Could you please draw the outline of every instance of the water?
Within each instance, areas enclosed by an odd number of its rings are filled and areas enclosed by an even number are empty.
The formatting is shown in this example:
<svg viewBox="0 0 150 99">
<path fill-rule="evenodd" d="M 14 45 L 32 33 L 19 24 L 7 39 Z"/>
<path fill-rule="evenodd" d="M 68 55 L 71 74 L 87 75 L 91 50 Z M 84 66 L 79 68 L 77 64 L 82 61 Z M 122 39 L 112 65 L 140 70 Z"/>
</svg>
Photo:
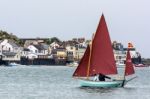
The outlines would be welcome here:
<svg viewBox="0 0 150 99">
<path fill-rule="evenodd" d="M 150 99 L 150 94 L 149 96 L 150 90 L 150 68 L 148 67 L 140 68 L 136 68 L 136 74 L 138 77 L 130 82 L 124 87 L 126 88 L 110 88 L 106 89 L 94 88 L 83 88 L 79 87 L 79 81 L 71 77 L 72 73 L 73 73 L 75 68 L 74 67 L 56 66 L 18 66 L 16 67 L 0 67 L 0 99 L 121 99 Z"/>
</svg>

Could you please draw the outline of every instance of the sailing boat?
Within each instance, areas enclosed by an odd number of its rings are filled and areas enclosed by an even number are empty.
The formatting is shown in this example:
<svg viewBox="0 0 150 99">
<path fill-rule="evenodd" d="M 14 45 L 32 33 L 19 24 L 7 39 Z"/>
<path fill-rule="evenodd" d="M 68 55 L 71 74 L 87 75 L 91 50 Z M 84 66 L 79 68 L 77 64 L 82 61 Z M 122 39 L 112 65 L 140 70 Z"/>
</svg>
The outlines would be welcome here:
<svg viewBox="0 0 150 99">
<path fill-rule="evenodd" d="M 75 77 L 80 78 L 81 82 L 81 86 L 94 87 L 119 87 L 124 86 L 124 85 L 126 82 L 125 78 L 126 74 L 132 74 L 131 71 L 135 70 L 130 70 L 129 66 L 126 66 L 127 69 L 124 70 L 126 70 L 125 74 L 124 79 L 112 81 L 95 81 L 88 79 L 91 77 L 96 74 L 100 74 L 99 73 L 106 75 L 113 75 L 111 74 L 117 75 L 117 68 L 115 62 L 114 55 L 113 51 L 109 34 L 107 26 L 105 20 L 104 15 L 102 14 L 97 30 L 92 40 L 91 44 L 88 45 L 83 57 L 82 58 L 78 66 L 73 75 L 73 77 Z M 131 64 L 130 66 L 132 66 Z"/>
</svg>

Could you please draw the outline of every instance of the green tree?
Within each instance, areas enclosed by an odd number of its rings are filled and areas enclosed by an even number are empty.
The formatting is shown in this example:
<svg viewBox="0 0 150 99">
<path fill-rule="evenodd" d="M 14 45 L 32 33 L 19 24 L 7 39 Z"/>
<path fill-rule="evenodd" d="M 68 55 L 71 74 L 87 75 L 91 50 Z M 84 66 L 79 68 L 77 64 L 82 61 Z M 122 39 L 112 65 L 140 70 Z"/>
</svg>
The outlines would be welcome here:
<svg viewBox="0 0 150 99">
<path fill-rule="evenodd" d="M 11 32 L 10 34 L 5 31 L 0 30 L 0 40 L 9 39 L 7 40 L 12 40 L 17 44 L 21 46 L 23 46 L 23 42 L 15 35 L 14 36 Z"/>
<path fill-rule="evenodd" d="M 62 41 L 56 37 L 51 37 L 53 38 L 50 38 L 44 41 L 48 44 L 50 44 L 54 42 L 60 43 Z"/>
</svg>

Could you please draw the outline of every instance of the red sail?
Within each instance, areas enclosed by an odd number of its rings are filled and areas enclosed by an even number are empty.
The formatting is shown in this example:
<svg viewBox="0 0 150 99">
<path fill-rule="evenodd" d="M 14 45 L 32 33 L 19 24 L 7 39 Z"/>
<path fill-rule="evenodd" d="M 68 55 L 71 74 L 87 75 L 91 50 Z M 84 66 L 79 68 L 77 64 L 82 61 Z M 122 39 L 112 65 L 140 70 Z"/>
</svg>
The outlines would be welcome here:
<svg viewBox="0 0 150 99">
<path fill-rule="evenodd" d="M 89 60 L 90 52 L 90 47 L 88 46 L 84 54 L 84 55 L 81 60 L 78 67 L 77 68 L 74 73 L 73 76 L 80 77 L 86 77 L 87 75 L 88 64 Z"/>
<path fill-rule="evenodd" d="M 94 38 L 92 44 L 91 61 L 90 70 L 90 74 L 88 75 L 91 75 L 101 73 L 106 75 L 109 74 L 117 74 L 117 70 L 115 62 L 114 55 L 111 42 L 107 26 L 105 20 L 104 15 L 102 15 L 101 19 L 99 24 Z"/>
<path fill-rule="evenodd" d="M 127 52 L 126 63 L 125 72 L 125 76 L 131 75 L 135 73 L 133 65 L 130 54 L 129 50 L 129 48 Z"/>
</svg>

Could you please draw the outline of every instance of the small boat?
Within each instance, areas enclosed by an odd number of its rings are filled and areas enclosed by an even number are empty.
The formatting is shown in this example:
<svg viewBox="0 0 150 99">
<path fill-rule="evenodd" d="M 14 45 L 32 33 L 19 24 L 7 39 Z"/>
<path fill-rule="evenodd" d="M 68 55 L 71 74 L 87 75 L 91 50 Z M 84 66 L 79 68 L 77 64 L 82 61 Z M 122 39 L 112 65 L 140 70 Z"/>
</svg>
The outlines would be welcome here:
<svg viewBox="0 0 150 99">
<path fill-rule="evenodd" d="M 84 87 L 98 87 L 107 88 L 111 87 L 112 88 L 117 87 L 121 87 L 122 86 L 123 80 L 118 81 L 120 80 L 116 81 L 104 81 L 106 82 L 102 81 L 98 82 L 100 81 L 91 81 L 81 80 L 80 83 L 81 81 L 81 86 Z"/>
<path fill-rule="evenodd" d="M 109 34 L 105 20 L 104 15 L 102 15 L 101 19 L 96 32 L 90 44 L 88 45 L 83 57 L 82 58 L 78 66 L 73 74 L 74 79 L 75 78 L 77 78 L 81 81 L 80 82 L 81 87 L 100 87 L 105 88 L 112 87 L 110 88 L 117 87 L 124 87 L 124 86 L 127 82 L 131 80 L 132 79 L 126 80 L 126 76 L 134 74 L 134 68 L 132 63 L 130 54 L 129 49 L 128 49 L 127 53 L 125 70 L 122 79 L 113 79 L 109 81 L 95 81 L 90 79 L 96 74 L 111 75 L 118 76 L 117 67 L 115 61 L 113 50 Z"/>
<path fill-rule="evenodd" d="M 148 65 L 140 64 L 134 64 L 135 67 L 150 67 Z"/>
<path fill-rule="evenodd" d="M 11 66 L 9 67 L 13 66 L 17 66 L 20 65 L 14 62 L 10 63 L 6 66 Z"/>
<path fill-rule="evenodd" d="M 73 63 L 68 63 L 67 66 L 71 67 L 75 67 L 78 66 L 78 63 L 76 62 L 71 62 Z"/>
</svg>

